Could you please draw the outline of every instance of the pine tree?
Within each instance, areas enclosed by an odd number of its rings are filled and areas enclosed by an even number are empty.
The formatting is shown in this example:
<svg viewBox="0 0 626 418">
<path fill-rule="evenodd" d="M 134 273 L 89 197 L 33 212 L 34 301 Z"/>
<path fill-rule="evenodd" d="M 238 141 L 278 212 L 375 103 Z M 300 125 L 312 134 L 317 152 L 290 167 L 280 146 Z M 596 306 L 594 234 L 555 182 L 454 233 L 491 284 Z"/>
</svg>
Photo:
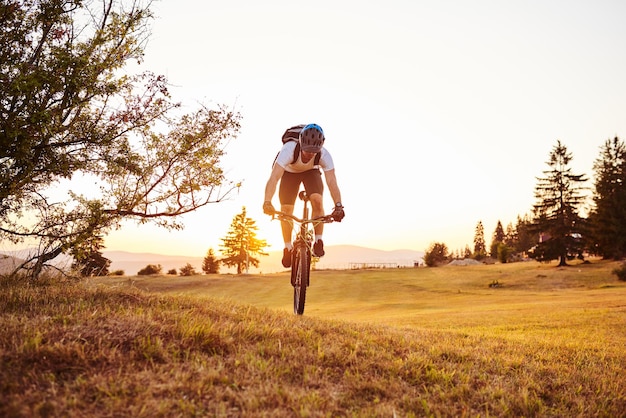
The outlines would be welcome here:
<svg viewBox="0 0 626 418">
<path fill-rule="evenodd" d="M 512 223 L 513 222 L 509 222 L 506 229 L 504 243 L 511 248 L 515 249 L 517 245 L 518 240 L 517 236 L 517 232 L 514 227 Z"/>
<path fill-rule="evenodd" d="M 474 241 L 474 259 L 479 260 L 483 260 L 486 256 L 486 245 L 484 235 L 484 228 L 482 222 L 483 221 L 479 221 L 477 225 L 475 230 Z"/>
<path fill-rule="evenodd" d="M 269 255 L 263 251 L 267 244 L 265 240 L 256 239 L 256 232 L 258 229 L 254 220 L 246 216 L 246 208 L 242 207 L 242 212 L 234 217 L 229 231 L 226 237 L 222 239 L 221 251 L 224 256 L 221 261 L 225 266 L 235 266 L 237 269 L 237 274 L 240 274 L 251 265 L 258 267 L 260 261 L 254 255 Z"/>
<path fill-rule="evenodd" d="M 220 261 L 215 255 L 213 248 L 210 248 L 207 253 L 203 260 L 202 269 L 205 274 L 215 274 L 219 273 Z"/>
<path fill-rule="evenodd" d="M 606 141 L 601 148 L 600 156 L 596 160 L 593 167 L 595 175 L 595 191 L 593 199 L 595 206 L 590 216 L 590 221 L 593 239 L 592 251 L 606 258 L 620 259 L 626 256 L 626 145 L 616 137 Z"/>
<path fill-rule="evenodd" d="M 502 224 L 499 219 L 493 234 L 490 250 L 491 257 L 498 258 L 498 248 L 500 244 L 504 243 L 505 239 L 505 235 L 504 230 Z"/>
<path fill-rule="evenodd" d="M 541 239 L 530 255 L 539 261 L 559 260 L 558 266 L 567 266 L 567 259 L 575 255 L 581 257 L 583 248 L 582 235 L 584 219 L 579 216 L 578 211 L 579 206 L 584 202 L 585 197 L 582 193 L 583 183 L 587 180 L 584 174 L 572 174 L 569 164 L 573 156 L 559 140 L 549 155 L 548 169 L 543 172 L 545 177 L 539 178 L 535 191 L 537 202 L 534 206 L 533 230 L 541 235 Z"/>
<path fill-rule="evenodd" d="M 75 258 L 71 268 L 80 271 L 81 275 L 85 277 L 96 276 L 106 276 L 109 272 L 109 268 L 112 261 L 104 257 L 101 251 L 104 247 L 104 240 L 102 236 L 93 236 L 83 241 L 80 245 L 73 248 L 70 254 Z"/>
<path fill-rule="evenodd" d="M 532 222 L 528 214 L 525 214 L 523 218 L 518 215 L 517 221 L 515 227 L 515 233 L 516 239 L 515 243 L 513 247 L 517 253 L 523 253 L 528 251 L 535 246 L 538 241 L 538 234 L 532 231 Z"/>
</svg>

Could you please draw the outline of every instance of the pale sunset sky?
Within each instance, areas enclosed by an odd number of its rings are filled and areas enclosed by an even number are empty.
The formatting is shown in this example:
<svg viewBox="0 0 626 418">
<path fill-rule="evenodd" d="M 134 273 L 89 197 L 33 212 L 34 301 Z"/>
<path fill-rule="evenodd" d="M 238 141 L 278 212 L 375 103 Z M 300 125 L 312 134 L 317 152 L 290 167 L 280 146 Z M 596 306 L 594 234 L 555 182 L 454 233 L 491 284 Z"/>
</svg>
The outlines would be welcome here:
<svg viewBox="0 0 626 418">
<path fill-rule="evenodd" d="M 326 132 L 326 146 L 333 156 L 347 216 L 343 222 L 326 226 L 324 237 L 327 246 L 349 244 L 388 250 L 401 249 L 426 250 L 432 242 L 444 242 L 451 251 L 473 245 L 475 226 L 482 220 L 488 245 L 498 220 L 505 226 L 532 210 L 536 177 L 542 177 L 551 150 L 559 138 L 573 155 L 572 169 L 592 177 L 592 166 L 604 141 L 615 136 L 626 139 L 626 1 L 525 0 L 427 1 L 418 0 L 350 1 L 163 0 L 152 3 L 155 15 L 142 69 L 166 75 L 172 85 L 171 94 L 192 111 L 201 102 L 209 105 L 226 104 L 242 114 L 242 133 L 228 145 L 222 163 L 230 180 L 243 182 L 241 189 L 229 201 L 204 207 L 186 218 L 183 232 L 129 224 L 107 236 L 105 249 L 201 256 L 211 247 L 217 250 L 234 217 L 245 206 L 259 228 L 257 235 L 271 244 L 270 251 L 283 249 L 278 223 L 262 213 L 263 191 L 284 130 L 293 124 L 318 122 Z M 330 210 L 334 204 L 326 192 L 324 205 Z"/>
</svg>

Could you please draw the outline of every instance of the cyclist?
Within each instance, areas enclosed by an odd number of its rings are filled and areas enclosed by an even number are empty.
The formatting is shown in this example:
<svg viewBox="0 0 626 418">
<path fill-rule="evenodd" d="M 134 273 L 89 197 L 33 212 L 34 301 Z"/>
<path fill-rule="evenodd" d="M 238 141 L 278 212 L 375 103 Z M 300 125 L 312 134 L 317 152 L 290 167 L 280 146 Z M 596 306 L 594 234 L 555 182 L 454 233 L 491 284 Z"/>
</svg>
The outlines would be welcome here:
<svg viewBox="0 0 626 418">
<path fill-rule="evenodd" d="M 292 215 L 300 185 L 303 184 L 306 192 L 310 199 L 313 218 L 324 216 L 323 201 L 324 186 L 321 176 L 320 168 L 324 171 L 326 183 L 335 205 L 331 216 L 335 221 L 341 222 L 345 215 L 341 200 L 341 195 L 336 178 L 334 165 L 331 155 L 323 146 L 325 139 L 322 128 L 316 124 L 308 124 L 301 129 L 298 141 L 289 141 L 284 144 L 276 158 L 268 181 L 266 185 L 263 212 L 271 216 L 275 213 L 275 209 L 271 202 L 276 190 L 277 185 L 280 179 L 279 198 L 282 212 Z M 281 226 L 285 247 L 283 251 L 282 265 L 286 268 L 291 267 L 291 254 L 293 249 L 292 238 L 292 224 L 288 221 L 282 221 Z M 315 226 L 315 236 L 313 248 L 313 255 L 319 257 L 325 254 L 322 237 L 324 224 L 320 223 Z"/>
</svg>

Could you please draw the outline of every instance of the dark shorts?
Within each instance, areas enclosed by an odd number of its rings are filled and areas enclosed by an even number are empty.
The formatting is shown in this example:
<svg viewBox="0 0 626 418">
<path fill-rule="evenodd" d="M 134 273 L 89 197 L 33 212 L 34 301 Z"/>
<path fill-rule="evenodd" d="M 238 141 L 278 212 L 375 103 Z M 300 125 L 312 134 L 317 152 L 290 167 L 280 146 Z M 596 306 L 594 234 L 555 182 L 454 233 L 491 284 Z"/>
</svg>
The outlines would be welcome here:
<svg viewBox="0 0 626 418">
<path fill-rule="evenodd" d="M 309 196 L 316 193 L 323 194 L 324 188 L 323 182 L 321 177 L 321 173 L 319 169 L 314 169 L 300 173 L 296 173 L 284 172 L 281 181 L 279 191 L 280 204 L 287 204 L 291 205 L 295 204 L 296 197 L 300 189 L 300 185 L 303 184 L 306 192 Z"/>
</svg>

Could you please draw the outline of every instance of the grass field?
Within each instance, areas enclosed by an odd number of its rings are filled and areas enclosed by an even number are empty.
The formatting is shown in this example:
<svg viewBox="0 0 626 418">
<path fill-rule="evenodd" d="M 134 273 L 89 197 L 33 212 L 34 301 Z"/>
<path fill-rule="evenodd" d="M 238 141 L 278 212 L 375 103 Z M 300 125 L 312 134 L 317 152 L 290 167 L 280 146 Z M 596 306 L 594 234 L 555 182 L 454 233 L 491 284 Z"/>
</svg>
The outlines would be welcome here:
<svg viewBox="0 0 626 418">
<path fill-rule="evenodd" d="M 618 263 L 599 261 L 562 268 L 533 262 L 501 265 L 382 270 L 314 271 L 303 318 L 292 314 L 292 294 L 288 274 L 236 276 L 154 277 L 117 277 L 89 279 L 84 282 L 25 286 L 6 280 L 2 284 L 0 324 L 5 331 L 0 345 L 2 363 L 0 416 L 606 416 L 626 416 L 626 285 L 610 273 Z"/>
</svg>

